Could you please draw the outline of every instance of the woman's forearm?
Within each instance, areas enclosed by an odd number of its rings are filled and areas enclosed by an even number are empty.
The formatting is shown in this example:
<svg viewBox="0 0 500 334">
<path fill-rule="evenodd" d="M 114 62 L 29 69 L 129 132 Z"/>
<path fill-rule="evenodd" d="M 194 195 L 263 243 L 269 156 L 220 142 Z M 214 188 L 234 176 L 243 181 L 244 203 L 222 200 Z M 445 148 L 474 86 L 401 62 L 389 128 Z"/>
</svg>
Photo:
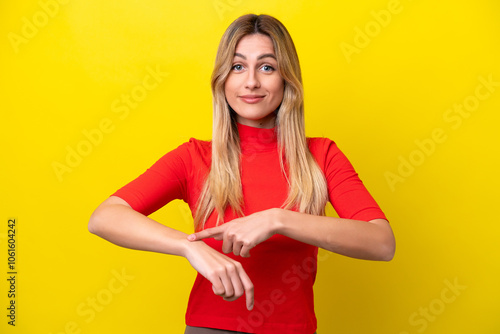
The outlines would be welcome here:
<svg viewBox="0 0 500 334">
<path fill-rule="evenodd" d="M 370 222 L 304 214 L 288 210 L 277 209 L 277 226 L 275 232 L 299 241 L 317 246 L 336 253 L 355 258 L 370 260 L 390 261 L 393 257 L 395 252 L 395 239 L 391 228 L 388 222 L 384 219 L 376 219 Z"/>
<path fill-rule="evenodd" d="M 132 209 L 125 201 L 120 198 L 112 196 L 103 202 L 93 213 L 90 218 L 88 227 L 90 232 L 95 234 L 117 245 L 128 248 L 182 256 L 185 256 L 186 247 L 189 245 L 186 239 L 187 234 L 177 230 L 170 228 L 151 219 Z"/>
<path fill-rule="evenodd" d="M 210 281 L 213 285 L 214 293 L 229 301 L 235 300 L 246 294 L 246 304 L 249 311 L 253 308 L 254 301 L 253 284 L 240 263 L 213 249 L 202 241 L 194 242 L 188 241 L 187 234 L 165 226 L 133 210 L 125 201 L 120 198 L 112 196 L 103 202 L 93 213 L 89 222 L 89 231 L 117 245 L 128 248 L 182 256 L 187 259 L 194 269 Z"/>
<path fill-rule="evenodd" d="M 313 215 L 282 209 L 275 208 L 254 213 L 250 215 L 238 218 L 224 224 L 189 235 L 187 240 L 196 241 L 206 238 L 215 238 L 219 240 L 223 240 L 222 249 L 224 253 L 233 253 L 238 256 L 246 257 L 250 256 L 251 249 L 262 242 L 270 238 L 273 234 L 278 234 L 343 255 L 355 258 L 371 260 L 389 261 L 393 258 L 395 250 L 395 240 L 391 227 L 386 219 L 375 219 L 370 222 Z"/>
</svg>

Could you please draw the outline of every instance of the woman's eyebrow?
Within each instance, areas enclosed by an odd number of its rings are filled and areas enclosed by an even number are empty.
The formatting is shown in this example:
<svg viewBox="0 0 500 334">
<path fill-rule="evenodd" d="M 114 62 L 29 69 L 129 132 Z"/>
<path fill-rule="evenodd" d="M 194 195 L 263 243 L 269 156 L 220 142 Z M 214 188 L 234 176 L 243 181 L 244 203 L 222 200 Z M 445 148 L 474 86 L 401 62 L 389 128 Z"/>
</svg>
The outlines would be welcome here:
<svg viewBox="0 0 500 334">
<path fill-rule="evenodd" d="M 257 57 L 257 61 L 258 60 L 269 57 L 275 59 L 276 61 L 276 56 L 274 54 L 270 53 L 265 53 L 267 54 L 263 54 Z M 243 54 L 239 53 L 235 53 L 234 55 L 235 57 L 239 57 L 245 60 L 248 59 Z"/>
</svg>

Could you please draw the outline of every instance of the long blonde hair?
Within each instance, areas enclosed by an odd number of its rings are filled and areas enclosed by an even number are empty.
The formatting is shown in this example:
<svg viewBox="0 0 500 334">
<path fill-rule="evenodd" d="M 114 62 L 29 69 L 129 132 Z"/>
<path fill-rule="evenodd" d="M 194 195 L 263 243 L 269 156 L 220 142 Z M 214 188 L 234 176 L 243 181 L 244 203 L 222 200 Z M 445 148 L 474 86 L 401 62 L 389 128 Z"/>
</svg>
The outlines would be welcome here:
<svg viewBox="0 0 500 334">
<path fill-rule="evenodd" d="M 276 125 L 281 168 L 289 183 L 288 197 L 282 207 L 286 209 L 296 208 L 300 212 L 318 215 L 323 215 L 328 196 L 325 177 L 308 149 L 305 133 L 303 91 L 300 65 L 294 44 L 287 30 L 281 22 L 271 16 L 248 14 L 238 18 L 226 30 L 220 42 L 211 81 L 213 100 L 213 127 L 211 168 L 200 196 L 195 214 L 195 229 L 200 229 L 214 210 L 218 213 L 218 222 L 224 219 L 224 212 L 228 206 L 238 215 L 243 216 L 242 204 L 243 200 L 240 173 L 240 147 L 238 131 L 234 113 L 230 108 L 226 100 L 224 90 L 226 80 L 230 72 L 237 43 L 245 36 L 253 34 L 261 34 L 271 37 L 278 64 L 278 70 L 285 83 L 283 99 L 277 113 Z"/>
</svg>

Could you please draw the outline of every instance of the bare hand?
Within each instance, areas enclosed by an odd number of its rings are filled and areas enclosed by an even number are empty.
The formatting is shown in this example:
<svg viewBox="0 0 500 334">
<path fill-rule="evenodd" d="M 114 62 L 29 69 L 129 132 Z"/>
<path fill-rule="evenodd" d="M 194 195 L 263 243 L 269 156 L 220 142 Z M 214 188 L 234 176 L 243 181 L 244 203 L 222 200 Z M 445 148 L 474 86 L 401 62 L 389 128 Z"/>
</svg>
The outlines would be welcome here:
<svg viewBox="0 0 500 334">
<path fill-rule="evenodd" d="M 194 241 L 206 238 L 213 238 L 217 240 L 223 240 L 222 251 L 226 254 L 233 252 L 235 256 L 249 257 L 251 249 L 260 243 L 268 239 L 276 233 L 277 223 L 276 209 L 261 211 L 245 217 L 235 219 L 230 222 L 189 235 L 187 240 Z"/>
<path fill-rule="evenodd" d="M 253 284 L 240 263 L 215 250 L 201 241 L 189 243 L 188 249 L 186 252 L 186 257 L 195 270 L 196 270 L 211 282 L 214 293 L 220 296 L 225 300 L 229 301 L 233 301 L 239 298 L 245 293 L 246 297 L 246 305 L 248 310 L 252 310 L 254 303 L 254 288 Z"/>
</svg>

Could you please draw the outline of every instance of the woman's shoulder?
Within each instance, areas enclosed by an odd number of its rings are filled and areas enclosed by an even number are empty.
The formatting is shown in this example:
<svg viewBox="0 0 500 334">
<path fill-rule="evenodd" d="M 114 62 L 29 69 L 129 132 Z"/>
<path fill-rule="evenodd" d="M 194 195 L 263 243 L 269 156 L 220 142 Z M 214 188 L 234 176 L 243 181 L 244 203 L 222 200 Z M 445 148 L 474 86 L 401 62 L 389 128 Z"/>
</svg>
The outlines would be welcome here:
<svg viewBox="0 0 500 334">
<path fill-rule="evenodd" d="M 187 141 L 180 144 L 174 149 L 168 152 L 167 154 L 172 153 L 182 154 L 184 153 L 191 154 L 196 152 L 201 153 L 211 152 L 211 141 L 203 140 L 191 137 L 188 141 Z"/>
<path fill-rule="evenodd" d="M 211 141 L 203 140 L 191 137 L 188 141 L 183 143 L 177 147 L 174 151 L 177 151 L 177 153 L 183 155 L 187 158 L 196 160 L 200 158 L 204 160 L 211 157 Z"/>
<path fill-rule="evenodd" d="M 193 137 L 189 139 L 190 140 L 182 145 L 186 145 L 186 149 L 204 151 L 202 152 L 207 151 L 211 152 L 211 141 L 198 139 Z"/>
<path fill-rule="evenodd" d="M 320 167 L 324 170 L 330 167 L 335 166 L 343 166 L 349 163 L 347 158 L 334 141 L 329 138 L 323 137 L 313 137 L 311 138 L 307 138 L 308 142 L 308 146 L 311 153 Z"/>
<path fill-rule="evenodd" d="M 194 138 L 190 138 L 190 139 L 165 153 L 157 162 L 160 165 L 171 165 L 173 164 L 190 168 L 194 165 L 205 164 L 210 164 L 211 156 L 211 142 Z"/>
<path fill-rule="evenodd" d="M 324 137 L 307 137 L 307 141 L 309 149 L 313 155 L 316 153 L 325 153 L 329 151 L 330 150 L 338 150 L 337 144 L 332 140 L 330 138 Z"/>
</svg>

